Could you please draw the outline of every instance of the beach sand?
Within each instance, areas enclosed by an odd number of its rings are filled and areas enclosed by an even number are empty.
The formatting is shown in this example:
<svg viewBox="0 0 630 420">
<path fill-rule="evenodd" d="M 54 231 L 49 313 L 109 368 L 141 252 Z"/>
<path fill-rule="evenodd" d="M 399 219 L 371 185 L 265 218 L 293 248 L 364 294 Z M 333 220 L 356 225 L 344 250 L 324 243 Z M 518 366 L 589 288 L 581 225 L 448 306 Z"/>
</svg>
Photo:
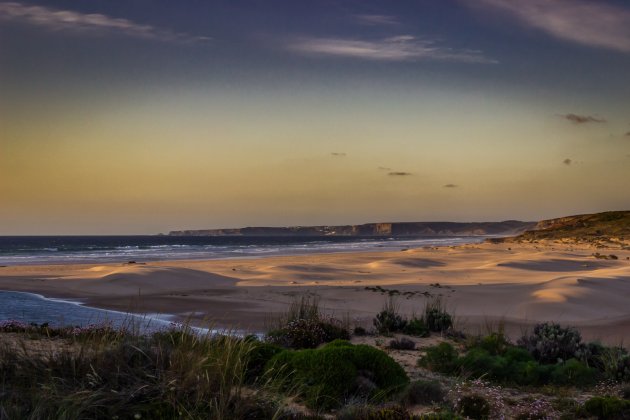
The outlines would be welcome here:
<svg viewBox="0 0 630 420">
<path fill-rule="evenodd" d="M 441 296 L 456 319 L 458 328 L 475 333 L 504 322 L 509 335 L 517 336 L 537 322 L 553 321 L 578 327 L 586 338 L 616 344 L 630 341 L 630 250 L 603 250 L 584 245 L 549 244 L 485 243 L 451 247 L 428 248 L 387 252 L 317 254 L 250 259 L 165 261 L 142 264 L 12 266 L 0 267 L 0 289 L 33 292 L 49 297 L 79 299 L 88 306 L 134 312 L 172 314 L 196 323 L 206 320 L 217 326 L 257 331 L 263 330 L 273 314 L 283 311 L 297 295 L 316 294 L 325 310 L 339 317 L 349 316 L 358 325 L 368 327 L 390 293 L 396 295 L 402 313 L 420 313 L 429 296 Z M 596 252 L 616 255 L 618 259 L 599 259 L 592 256 Z"/>
</svg>

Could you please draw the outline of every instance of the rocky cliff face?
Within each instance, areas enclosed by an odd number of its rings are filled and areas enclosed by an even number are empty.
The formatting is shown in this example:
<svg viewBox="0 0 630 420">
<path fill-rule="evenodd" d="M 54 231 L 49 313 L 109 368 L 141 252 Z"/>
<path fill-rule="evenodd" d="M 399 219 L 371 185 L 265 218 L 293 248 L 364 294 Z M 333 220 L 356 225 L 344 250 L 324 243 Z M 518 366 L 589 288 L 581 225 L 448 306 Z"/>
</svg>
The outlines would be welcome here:
<svg viewBox="0 0 630 420">
<path fill-rule="evenodd" d="M 513 238 L 505 238 L 501 241 L 521 241 L 550 240 L 558 240 L 574 242 L 596 243 L 605 242 L 626 243 L 630 242 L 630 211 L 613 211 L 600 213 L 564 217 L 540 221 L 534 227 Z"/>
<path fill-rule="evenodd" d="M 359 225 L 275 227 L 253 227 L 226 229 L 186 230 L 170 231 L 169 236 L 395 236 L 399 237 L 410 236 L 437 236 L 516 235 L 536 226 L 536 222 L 504 221 L 502 222 L 476 222 L 468 223 L 446 222 L 411 222 L 389 223 L 371 223 Z"/>
</svg>

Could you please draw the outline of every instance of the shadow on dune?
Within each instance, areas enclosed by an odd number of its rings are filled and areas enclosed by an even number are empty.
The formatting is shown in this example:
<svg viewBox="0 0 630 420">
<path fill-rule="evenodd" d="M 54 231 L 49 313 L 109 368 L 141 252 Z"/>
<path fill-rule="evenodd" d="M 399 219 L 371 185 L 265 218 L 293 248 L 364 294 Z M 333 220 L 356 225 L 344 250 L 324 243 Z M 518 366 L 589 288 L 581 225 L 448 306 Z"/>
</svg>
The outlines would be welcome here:
<svg viewBox="0 0 630 420">
<path fill-rule="evenodd" d="M 390 262 L 406 267 L 413 268 L 425 268 L 440 267 L 445 266 L 445 263 L 436 260 L 421 258 L 398 258 L 400 259 L 395 259 Z"/>
<path fill-rule="evenodd" d="M 601 261 L 582 261 L 558 259 L 550 259 L 552 260 L 530 261 L 516 261 L 497 264 L 498 266 L 525 270 L 551 272 L 591 271 L 603 268 L 609 267 L 613 264 Z"/>
</svg>

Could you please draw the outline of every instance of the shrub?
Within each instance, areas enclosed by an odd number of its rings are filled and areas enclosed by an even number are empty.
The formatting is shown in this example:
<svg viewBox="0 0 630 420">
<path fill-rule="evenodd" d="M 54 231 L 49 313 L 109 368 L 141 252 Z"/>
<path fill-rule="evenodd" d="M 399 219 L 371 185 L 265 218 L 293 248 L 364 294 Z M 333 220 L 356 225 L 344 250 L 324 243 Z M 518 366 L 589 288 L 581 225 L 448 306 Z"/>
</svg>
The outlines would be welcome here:
<svg viewBox="0 0 630 420">
<path fill-rule="evenodd" d="M 492 333 L 486 336 L 479 340 L 477 346 L 487 351 L 491 355 L 501 355 L 505 353 L 511 346 L 511 344 L 507 338 L 503 333 L 499 332 L 500 333 Z"/>
<path fill-rule="evenodd" d="M 353 333 L 354 335 L 359 336 L 363 336 L 367 335 L 367 332 L 365 328 L 358 326 L 354 328 Z"/>
<path fill-rule="evenodd" d="M 458 354 L 456 350 L 450 343 L 443 342 L 435 346 L 433 346 L 426 349 L 426 353 L 424 357 L 420 359 L 419 364 L 431 370 L 445 374 L 451 374 L 456 370 L 457 366 L 456 362 L 458 357 Z"/>
<path fill-rule="evenodd" d="M 630 418 L 630 401 L 624 400 L 614 397 L 593 397 L 585 402 L 582 409 L 587 415 L 595 416 L 599 419 L 613 419 Z"/>
<path fill-rule="evenodd" d="M 453 323 L 451 315 L 446 311 L 445 306 L 440 298 L 437 298 L 427 303 L 424 310 L 424 321 L 426 324 L 428 329 L 433 332 L 440 332 L 445 331 L 452 327 Z"/>
<path fill-rule="evenodd" d="M 398 314 L 398 306 L 393 298 L 390 297 L 386 302 L 381 312 L 377 314 L 373 321 L 374 326 L 379 334 L 390 334 L 396 332 L 401 332 L 406 327 L 407 321 Z"/>
<path fill-rule="evenodd" d="M 443 402 L 446 395 L 441 385 L 438 381 L 430 380 L 417 380 L 410 384 L 402 395 L 401 400 L 405 405 L 418 405 L 416 404 L 428 405 Z"/>
<path fill-rule="evenodd" d="M 430 332 L 426 324 L 423 319 L 413 318 L 408 321 L 406 326 L 404 327 L 403 332 L 406 334 L 419 337 L 429 337 Z"/>
<path fill-rule="evenodd" d="M 331 319 L 324 321 L 309 319 L 297 319 L 290 322 L 282 328 L 267 332 L 267 340 L 271 343 L 285 347 L 295 349 L 314 348 L 323 343 L 329 342 L 338 339 L 350 339 L 348 331 L 340 325 L 338 321 Z"/>
<path fill-rule="evenodd" d="M 279 345 L 288 348 L 298 349 L 309 348 L 315 348 L 324 342 L 325 334 L 318 321 L 303 319 L 298 319 L 289 322 L 285 327 L 267 332 L 267 340 L 271 343 Z"/>
<path fill-rule="evenodd" d="M 561 364 L 555 366 L 551 374 L 551 379 L 554 384 L 559 385 L 568 385 L 582 387 L 593 385 L 597 379 L 597 371 L 594 369 L 589 367 L 575 359 L 569 359 L 569 360 Z"/>
<path fill-rule="evenodd" d="M 271 371 L 283 371 L 289 374 L 291 378 L 283 385 L 296 388 L 308 407 L 320 409 L 328 409 L 337 407 L 348 397 L 355 396 L 378 400 L 399 390 L 409 382 L 403 368 L 381 350 L 365 345 L 353 345 L 338 340 L 320 348 L 295 351 L 286 350 L 273 357 L 267 364 L 267 369 Z"/>
<path fill-rule="evenodd" d="M 389 344 L 389 348 L 393 349 L 404 350 L 414 350 L 416 345 L 415 342 L 409 339 L 402 337 L 403 338 L 391 340 Z"/>
<path fill-rule="evenodd" d="M 464 382 L 456 384 L 449 392 L 449 398 L 456 412 L 470 418 L 484 418 L 501 419 L 505 418 L 506 407 L 502 396 L 502 392 L 500 388 L 491 386 L 487 383 L 481 380 L 475 380 L 470 382 Z"/>
<path fill-rule="evenodd" d="M 261 342 L 254 342 L 247 356 L 247 361 L 245 370 L 246 372 L 246 378 L 247 382 L 253 382 L 264 374 L 264 368 L 267 362 L 277 354 L 284 351 L 284 348 L 274 344 Z"/>
<path fill-rule="evenodd" d="M 491 411 L 491 407 L 489 402 L 484 397 L 480 395 L 473 394 L 469 395 L 463 396 L 459 402 L 459 413 L 465 417 L 472 419 L 488 419 Z"/>
<path fill-rule="evenodd" d="M 564 328 L 557 324 L 553 323 L 543 323 L 535 326 L 533 335 L 523 337 L 518 341 L 518 345 L 526 349 L 533 355 L 535 359 L 542 363 L 547 363 L 554 364 L 560 361 L 564 361 L 579 356 L 579 351 L 584 347 L 581 342 L 581 334 L 573 327 Z"/>
</svg>

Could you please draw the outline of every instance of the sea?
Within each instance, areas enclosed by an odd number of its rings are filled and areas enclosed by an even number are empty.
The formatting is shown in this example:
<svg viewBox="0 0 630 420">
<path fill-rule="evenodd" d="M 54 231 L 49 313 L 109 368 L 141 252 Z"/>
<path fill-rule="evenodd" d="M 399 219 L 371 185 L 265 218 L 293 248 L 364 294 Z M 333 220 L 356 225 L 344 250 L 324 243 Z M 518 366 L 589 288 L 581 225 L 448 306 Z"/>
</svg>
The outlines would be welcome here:
<svg viewBox="0 0 630 420">
<path fill-rule="evenodd" d="M 165 261 L 170 260 L 195 260 L 241 258 L 253 258 L 280 255 L 298 255 L 302 254 L 400 250 L 427 247 L 457 245 L 482 242 L 486 237 L 474 236 L 404 238 L 388 237 L 281 237 L 247 237 L 243 236 L 225 237 L 195 237 L 155 235 L 151 236 L 8 236 L 0 237 L 0 276 L 4 267 L 18 265 L 40 265 L 82 263 L 93 264 L 104 263 Z M 169 325 L 168 317 L 153 315 L 138 316 L 82 306 L 79 302 L 45 298 L 35 294 L 0 290 L 0 320 L 15 320 L 27 323 L 40 323 L 48 322 L 52 325 L 62 326 L 66 325 L 83 326 L 95 323 L 111 322 L 115 325 L 123 325 L 131 320 L 136 325 L 146 325 L 147 329 Z"/>
</svg>

